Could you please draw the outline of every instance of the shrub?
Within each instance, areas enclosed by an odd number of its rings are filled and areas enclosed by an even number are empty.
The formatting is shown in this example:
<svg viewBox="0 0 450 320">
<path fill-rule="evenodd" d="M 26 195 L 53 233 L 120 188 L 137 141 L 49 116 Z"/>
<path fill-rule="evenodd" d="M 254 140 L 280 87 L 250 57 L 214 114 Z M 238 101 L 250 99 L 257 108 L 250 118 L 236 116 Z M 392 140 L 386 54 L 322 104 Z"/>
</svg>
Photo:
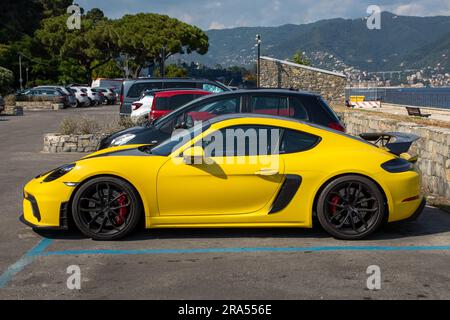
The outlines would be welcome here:
<svg viewBox="0 0 450 320">
<path fill-rule="evenodd" d="M 15 106 L 16 102 L 16 97 L 13 95 L 8 95 L 4 97 L 5 105 L 10 106 Z"/>
<path fill-rule="evenodd" d="M 67 118 L 63 119 L 60 125 L 60 133 L 64 135 L 75 135 L 92 134 L 101 132 L 101 127 L 99 123 L 95 120 L 91 119 L 87 117 L 83 117 L 79 118 Z"/>
<path fill-rule="evenodd" d="M 113 120 L 109 119 L 105 121 L 100 122 L 87 117 L 86 115 L 82 117 L 77 117 L 65 118 L 61 121 L 59 133 L 63 135 L 73 135 L 96 134 L 111 134 L 115 132 L 135 126 L 135 124 L 128 118 L 122 118 L 119 120 Z"/>
<path fill-rule="evenodd" d="M 5 68 L 1 67 L 0 68 L 0 93 L 5 93 L 9 91 L 14 80 L 14 77 L 13 72 Z"/>
<path fill-rule="evenodd" d="M 41 102 L 48 101 L 56 103 L 59 103 L 60 101 L 57 97 L 53 97 L 37 96 L 18 95 L 17 95 L 16 97 L 16 101 L 29 102 Z"/>
</svg>

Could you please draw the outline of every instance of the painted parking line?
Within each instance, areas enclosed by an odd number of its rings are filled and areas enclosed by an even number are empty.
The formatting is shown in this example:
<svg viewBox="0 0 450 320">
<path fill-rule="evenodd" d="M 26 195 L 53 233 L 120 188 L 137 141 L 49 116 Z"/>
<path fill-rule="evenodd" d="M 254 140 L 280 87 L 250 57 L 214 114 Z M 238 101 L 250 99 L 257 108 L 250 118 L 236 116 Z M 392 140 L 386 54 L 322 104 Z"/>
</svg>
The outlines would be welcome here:
<svg viewBox="0 0 450 320">
<path fill-rule="evenodd" d="M 50 246 L 53 241 L 52 239 L 42 239 L 37 245 L 27 252 L 16 262 L 7 269 L 0 277 L 0 289 L 5 287 L 14 276 L 20 272 L 27 266 L 30 264 L 46 250 L 48 246 Z"/>
<path fill-rule="evenodd" d="M 307 247 L 241 247 L 219 248 L 202 248 L 180 249 L 151 249 L 129 250 L 113 250 L 109 249 L 91 250 L 74 250 L 52 251 L 45 251 L 54 241 L 51 239 L 42 239 L 38 244 L 26 253 L 16 262 L 7 269 L 0 277 L 0 289 L 5 287 L 12 279 L 16 275 L 35 260 L 38 257 L 58 256 L 93 255 L 140 255 L 173 254 L 213 253 L 234 253 L 257 252 L 345 252 L 376 252 L 378 251 L 391 252 L 434 251 L 450 251 L 450 245 L 434 246 L 329 246 Z"/>
<path fill-rule="evenodd" d="M 351 251 L 387 251 L 396 252 L 403 251 L 407 252 L 416 251 L 450 251 L 450 245 L 448 246 L 333 246 L 311 247 L 273 247 L 223 248 L 204 248 L 182 249 L 152 249 L 130 250 L 111 250 L 107 249 L 101 250 L 76 250 L 50 251 L 41 253 L 42 256 L 58 256 L 81 255 L 140 255 L 163 254 L 181 254 L 204 253 L 232 253 L 255 252 L 328 252 Z"/>
</svg>

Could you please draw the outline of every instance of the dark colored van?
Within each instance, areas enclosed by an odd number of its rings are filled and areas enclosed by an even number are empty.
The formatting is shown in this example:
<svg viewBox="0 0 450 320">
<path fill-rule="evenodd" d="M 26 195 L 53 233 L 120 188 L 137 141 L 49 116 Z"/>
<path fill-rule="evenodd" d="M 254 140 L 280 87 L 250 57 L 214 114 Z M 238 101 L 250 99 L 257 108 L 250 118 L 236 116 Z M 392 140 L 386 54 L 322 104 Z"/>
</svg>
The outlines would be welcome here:
<svg viewBox="0 0 450 320">
<path fill-rule="evenodd" d="M 212 93 L 219 93 L 227 91 L 231 91 L 227 86 L 215 81 L 195 79 L 185 78 L 148 78 L 144 79 L 127 80 L 123 82 L 121 89 L 120 100 L 120 115 L 125 116 L 130 116 L 132 110 L 131 107 L 132 103 L 138 100 L 141 95 L 144 91 L 159 89 L 175 89 L 179 88 L 186 89 L 198 89 L 208 91 Z"/>
</svg>

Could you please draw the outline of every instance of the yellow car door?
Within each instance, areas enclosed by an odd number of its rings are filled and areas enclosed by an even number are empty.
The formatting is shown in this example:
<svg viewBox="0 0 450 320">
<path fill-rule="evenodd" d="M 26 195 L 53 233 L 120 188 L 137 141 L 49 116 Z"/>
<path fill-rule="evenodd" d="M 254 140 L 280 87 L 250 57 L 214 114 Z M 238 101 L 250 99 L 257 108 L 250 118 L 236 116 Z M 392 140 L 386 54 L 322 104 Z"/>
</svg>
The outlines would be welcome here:
<svg viewBox="0 0 450 320">
<path fill-rule="evenodd" d="M 159 172 L 157 182 L 157 193 L 159 212 L 161 216 L 194 216 L 217 215 L 233 215 L 254 213 L 264 208 L 276 195 L 284 179 L 284 162 L 278 155 L 271 155 L 266 146 L 260 147 L 260 139 L 246 139 L 242 145 L 244 152 L 238 152 L 237 144 L 230 149 L 225 150 L 226 142 L 223 142 L 223 150 L 214 149 L 210 154 L 210 144 L 204 142 L 212 136 L 219 134 L 227 135 L 226 129 L 216 131 L 203 139 L 203 145 L 190 148 L 202 153 L 203 161 L 176 161 L 170 160 L 162 166 Z M 251 147 L 252 143 L 257 145 L 257 148 Z M 246 126 L 246 130 L 253 129 Z"/>
</svg>

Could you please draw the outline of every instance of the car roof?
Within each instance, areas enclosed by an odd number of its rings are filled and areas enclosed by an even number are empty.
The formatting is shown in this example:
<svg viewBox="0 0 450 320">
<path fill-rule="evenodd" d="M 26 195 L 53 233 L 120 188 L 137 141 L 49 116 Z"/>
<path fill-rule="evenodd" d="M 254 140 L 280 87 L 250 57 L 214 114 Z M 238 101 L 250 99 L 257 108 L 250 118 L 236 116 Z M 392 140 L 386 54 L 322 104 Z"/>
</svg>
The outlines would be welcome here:
<svg viewBox="0 0 450 320">
<path fill-rule="evenodd" d="M 252 94 L 257 93 L 282 94 L 286 95 L 287 94 L 297 94 L 313 96 L 320 96 L 320 94 L 316 92 L 312 92 L 299 90 L 282 88 L 261 88 L 257 89 L 243 89 L 232 91 L 234 93 L 245 93 Z"/>
<path fill-rule="evenodd" d="M 293 118 L 271 115 L 262 114 L 244 113 L 238 113 L 236 114 L 231 114 L 223 115 L 213 118 L 209 120 L 205 121 L 205 125 L 211 125 L 230 120 L 237 119 L 255 119 L 253 120 L 262 119 L 267 119 L 278 120 L 292 123 L 296 124 L 300 124 L 321 130 L 338 135 L 358 141 L 368 145 L 375 146 L 367 141 L 359 137 L 358 137 L 317 124 L 308 122 L 301 120 Z"/>
<path fill-rule="evenodd" d="M 157 91 L 153 93 L 148 93 L 154 95 L 157 97 L 169 97 L 173 96 L 190 94 L 207 95 L 212 94 L 211 92 L 203 90 L 195 89 L 183 89 L 181 90 L 173 90 Z"/>
<path fill-rule="evenodd" d="M 138 78 L 125 80 L 124 82 L 151 82 L 156 81 L 161 82 L 195 82 L 204 81 L 211 82 L 215 82 L 217 81 L 207 79 L 197 78 L 191 78 L 187 77 L 181 78 L 159 78 L 154 77 L 150 78 Z"/>
</svg>

